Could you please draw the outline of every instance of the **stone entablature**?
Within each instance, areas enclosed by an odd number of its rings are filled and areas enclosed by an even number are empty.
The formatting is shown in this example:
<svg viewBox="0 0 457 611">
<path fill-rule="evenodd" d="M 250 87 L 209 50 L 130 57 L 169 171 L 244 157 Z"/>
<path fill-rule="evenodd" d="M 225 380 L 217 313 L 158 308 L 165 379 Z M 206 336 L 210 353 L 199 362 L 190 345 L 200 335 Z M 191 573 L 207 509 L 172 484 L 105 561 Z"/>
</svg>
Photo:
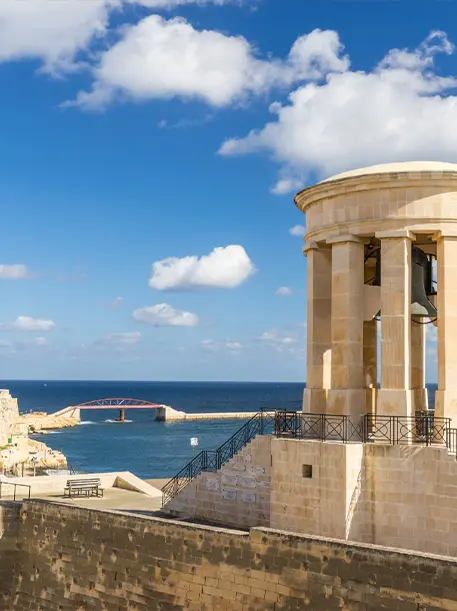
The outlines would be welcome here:
<svg viewBox="0 0 457 611">
<path fill-rule="evenodd" d="M 377 166 L 359 170 L 360 174 L 350 173 L 328 179 L 299 193 L 295 199 L 297 207 L 306 214 L 306 242 L 321 241 L 346 232 L 362 237 L 370 235 L 377 231 L 386 230 L 404 229 L 406 221 L 409 230 L 418 232 L 457 231 L 457 165 L 444 163 L 452 169 L 439 169 L 443 164 L 436 164 L 437 169 L 430 171 L 417 169 L 433 162 L 425 162 L 421 164 L 392 164 L 393 167 L 405 167 L 404 171 L 391 172 L 383 170 L 384 166 Z"/>
</svg>

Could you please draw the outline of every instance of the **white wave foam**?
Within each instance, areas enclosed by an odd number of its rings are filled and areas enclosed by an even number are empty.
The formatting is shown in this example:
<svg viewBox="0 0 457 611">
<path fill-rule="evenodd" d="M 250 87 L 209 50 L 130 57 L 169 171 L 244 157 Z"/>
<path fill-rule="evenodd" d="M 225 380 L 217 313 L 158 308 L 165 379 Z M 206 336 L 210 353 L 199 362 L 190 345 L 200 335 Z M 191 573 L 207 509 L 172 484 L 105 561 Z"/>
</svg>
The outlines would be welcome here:
<svg viewBox="0 0 457 611">
<path fill-rule="evenodd" d="M 110 419 L 108 419 L 104 421 L 107 423 L 119 423 L 122 421 Z M 126 419 L 123 421 L 121 422 L 125 423 L 130 423 L 134 421 Z"/>
<path fill-rule="evenodd" d="M 96 422 L 92 421 L 82 421 L 78 424 L 81 425 L 85 425 L 96 424 Z"/>
</svg>

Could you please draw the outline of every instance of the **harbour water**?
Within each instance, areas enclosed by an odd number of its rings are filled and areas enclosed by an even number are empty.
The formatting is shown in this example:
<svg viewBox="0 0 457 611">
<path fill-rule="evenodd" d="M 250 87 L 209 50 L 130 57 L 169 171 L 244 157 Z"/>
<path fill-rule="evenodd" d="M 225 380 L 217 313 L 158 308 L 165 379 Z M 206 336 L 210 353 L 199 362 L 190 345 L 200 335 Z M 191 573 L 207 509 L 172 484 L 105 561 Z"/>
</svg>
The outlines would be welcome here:
<svg viewBox="0 0 457 611">
<path fill-rule="evenodd" d="M 130 421 L 123 424 L 113 421 L 119 414 L 118 410 L 108 411 L 81 411 L 82 424 L 73 428 L 60 430 L 48 435 L 36 436 L 37 439 L 64 453 L 73 468 L 89 472 L 128 470 L 143 478 L 165 478 L 176 474 L 193 456 L 190 439 L 197 436 L 200 449 L 214 449 L 220 445 L 243 424 L 243 420 L 196 421 L 169 423 L 155 422 L 155 413 L 151 410 L 126 410 L 126 419 Z M 31 410 L 51 413 L 70 405 L 76 405 L 95 399 L 118 397 L 140 399 L 166 404 L 189 413 L 222 412 L 258 412 L 261 408 L 280 409 L 296 409 L 300 407 L 304 384 L 224 383 L 185 383 L 49 381 L 2 381 L 1 386 L 10 390 L 12 395 L 18 398 L 20 411 L 25 412 Z"/>
<path fill-rule="evenodd" d="M 162 423 L 155 421 L 155 412 L 147 410 L 126 411 L 127 422 L 123 424 L 114 421 L 119 411 L 99 411 L 81 412 L 82 424 L 73 428 L 60 430 L 48 435 L 42 435 L 35 438 L 63 452 L 74 469 L 90 472 L 118 471 L 127 470 L 143 478 L 164 478 L 174 476 L 193 456 L 190 439 L 197 436 L 200 449 L 213 449 L 219 446 L 243 424 L 242 420 L 191 421 Z M 1 387 L 8 388 L 13 396 L 18 398 L 20 411 L 43 411 L 51 413 L 70 405 L 76 405 L 96 399 L 121 397 L 147 400 L 152 402 L 165 404 L 190 413 L 221 412 L 256 412 L 262 409 L 300 409 L 304 383 L 192 383 L 60 381 L 0 381 Z M 430 403 L 433 407 L 435 385 L 429 385 Z"/>
</svg>

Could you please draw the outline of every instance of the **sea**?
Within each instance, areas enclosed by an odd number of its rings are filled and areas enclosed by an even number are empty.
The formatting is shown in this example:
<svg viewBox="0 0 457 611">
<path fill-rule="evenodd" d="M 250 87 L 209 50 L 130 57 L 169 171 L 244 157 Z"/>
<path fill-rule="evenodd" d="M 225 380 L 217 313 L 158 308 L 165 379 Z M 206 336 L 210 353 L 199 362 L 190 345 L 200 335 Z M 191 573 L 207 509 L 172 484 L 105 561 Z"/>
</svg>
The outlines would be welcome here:
<svg viewBox="0 0 457 611">
<path fill-rule="evenodd" d="M 189 462 L 196 451 L 216 449 L 244 424 L 243 420 L 224 420 L 177 422 L 156 422 L 154 410 L 125 410 L 125 424 L 113 421 L 120 413 L 116 410 L 81 411 L 82 422 L 78 426 L 33 437 L 56 450 L 62 450 L 73 470 L 81 472 L 129 471 L 144 479 L 171 478 Z M 273 410 L 278 409 L 296 410 L 301 408 L 304 383 L 154 382 L 50 381 L 7 381 L 0 382 L 1 388 L 7 389 L 18 399 L 20 412 L 39 411 L 51 413 L 68 406 L 105 398 L 133 398 L 171 406 L 175 409 L 191 413 L 220 412 L 257 412 L 263 409 Z M 430 384 L 429 389 L 429 403 L 433 408 L 436 385 Z M 191 447 L 191 438 L 198 438 L 198 449 Z"/>
</svg>

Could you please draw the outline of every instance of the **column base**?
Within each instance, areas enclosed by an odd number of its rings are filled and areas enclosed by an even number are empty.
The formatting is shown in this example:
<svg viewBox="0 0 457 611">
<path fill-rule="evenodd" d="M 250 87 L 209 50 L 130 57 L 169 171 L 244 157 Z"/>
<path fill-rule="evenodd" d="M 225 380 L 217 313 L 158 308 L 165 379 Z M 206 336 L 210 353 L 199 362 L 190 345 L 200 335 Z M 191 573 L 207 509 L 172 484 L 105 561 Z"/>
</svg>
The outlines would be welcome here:
<svg viewBox="0 0 457 611">
<path fill-rule="evenodd" d="M 376 415 L 381 416 L 393 416 L 410 417 L 415 415 L 415 391 L 408 389 L 379 389 L 377 395 Z"/>
<path fill-rule="evenodd" d="M 427 388 L 420 388 L 418 389 L 413 389 L 414 399 L 414 408 L 416 412 L 421 411 L 428 411 L 428 392 Z"/>
<path fill-rule="evenodd" d="M 322 414 L 326 412 L 327 389 L 321 389 L 305 388 L 303 394 L 303 398 L 302 411 L 305 413 L 313 413 Z"/>
<path fill-rule="evenodd" d="M 329 389 L 327 396 L 327 406 L 326 413 L 334 415 L 344 415 L 351 416 L 357 419 L 366 413 L 366 389 Z"/>
<path fill-rule="evenodd" d="M 451 427 L 457 427 L 457 391 L 441 390 L 437 390 L 435 396 L 435 416 L 441 418 L 451 418 Z"/>
</svg>

